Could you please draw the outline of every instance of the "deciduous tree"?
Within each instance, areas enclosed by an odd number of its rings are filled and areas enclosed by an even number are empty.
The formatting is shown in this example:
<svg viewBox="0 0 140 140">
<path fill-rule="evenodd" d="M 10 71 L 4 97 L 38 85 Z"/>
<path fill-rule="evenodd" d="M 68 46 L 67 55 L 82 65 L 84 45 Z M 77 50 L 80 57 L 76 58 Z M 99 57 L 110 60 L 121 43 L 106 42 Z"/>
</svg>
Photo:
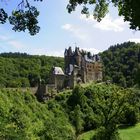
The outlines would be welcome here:
<svg viewBox="0 0 140 140">
<path fill-rule="evenodd" d="M 118 12 L 119 16 L 123 16 L 124 17 L 124 21 L 128 21 L 130 24 L 130 29 L 139 30 L 140 30 L 140 6 L 140 1 L 138 0 L 69 0 L 68 2 L 67 9 L 69 13 L 70 13 L 75 10 L 78 5 L 82 5 L 83 7 L 81 11 L 82 15 L 83 14 L 89 15 L 92 12 L 95 19 L 100 22 L 105 16 L 107 14 L 109 7 L 110 4 L 113 4 L 115 8 L 116 7 L 118 8 Z M 39 12 L 36 7 L 32 6 L 28 0 L 20 0 L 18 5 L 18 9 L 16 10 L 13 9 L 13 10 L 10 16 L 8 14 L 5 10 L 4 8 L 0 8 L 0 23 L 3 24 L 7 22 L 7 18 L 11 25 L 13 25 L 13 28 L 11 28 L 15 31 L 23 31 L 28 30 L 31 35 L 34 35 L 38 33 L 40 29 L 39 25 L 38 27 L 38 22 L 37 17 L 39 16 Z M 38 2 L 44 0 L 32 0 Z M 1 0 L 2 3 L 5 0 Z M 89 8 L 91 9 L 93 10 L 89 10 Z"/>
</svg>

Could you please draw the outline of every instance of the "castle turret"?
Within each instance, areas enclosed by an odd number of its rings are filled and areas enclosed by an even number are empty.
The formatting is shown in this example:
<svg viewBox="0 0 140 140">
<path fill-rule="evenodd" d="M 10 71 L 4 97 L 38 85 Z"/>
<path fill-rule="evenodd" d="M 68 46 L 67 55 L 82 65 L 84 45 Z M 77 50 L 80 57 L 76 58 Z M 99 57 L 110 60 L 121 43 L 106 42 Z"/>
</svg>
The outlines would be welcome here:
<svg viewBox="0 0 140 140">
<path fill-rule="evenodd" d="M 74 54 L 75 58 L 75 61 L 77 62 L 75 62 L 77 66 L 81 67 L 81 60 L 82 62 L 81 58 L 82 56 L 80 51 L 78 47 L 76 47 L 75 50 Z"/>
<path fill-rule="evenodd" d="M 68 50 L 66 49 L 65 48 L 64 57 L 68 55 Z"/>
<path fill-rule="evenodd" d="M 71 46 L 70 46 L 67 52 L 68 52 L 68 56 L 72 56 L 73 55 Z"/>
<path fill-rule="evenodd" d="M 70 46 L 67 50 L 66 48 L 64 53 L 65 61 L 65 73 L 68 74 L 69 72 L 70 63 L 71 65 L 72 63 L 71 61 L 73 56 L 72 48 Z"/>
</svg>

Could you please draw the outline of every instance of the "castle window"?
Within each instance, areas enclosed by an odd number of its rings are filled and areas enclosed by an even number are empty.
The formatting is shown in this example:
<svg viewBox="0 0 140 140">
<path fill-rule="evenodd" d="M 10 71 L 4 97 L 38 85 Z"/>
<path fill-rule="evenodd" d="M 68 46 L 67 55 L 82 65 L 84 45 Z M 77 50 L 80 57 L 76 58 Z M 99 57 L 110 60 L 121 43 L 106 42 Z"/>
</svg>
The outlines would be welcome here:
<svg viewBox="0 0 140 140">
<path fill-rule="evenodd" d="M 91 71 L 91 69 L 88 69 L 88 71 Z"/>
</svg>

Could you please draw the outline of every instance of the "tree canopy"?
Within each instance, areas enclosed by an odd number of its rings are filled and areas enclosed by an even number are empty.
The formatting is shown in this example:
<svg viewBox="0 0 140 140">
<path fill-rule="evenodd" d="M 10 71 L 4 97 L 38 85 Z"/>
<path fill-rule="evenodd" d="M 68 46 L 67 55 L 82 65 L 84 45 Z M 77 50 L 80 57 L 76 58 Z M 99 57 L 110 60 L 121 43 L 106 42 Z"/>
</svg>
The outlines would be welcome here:
<svg viewBox="0 0 140 140">
<path fill-rule="evenodd" d="M 7 19 L 12 26 L 13 24 L 13 28 L 11 28 L 15 31 L 20 31 L 18 32 L 28 30 L 31 35 L 34 35 L 39 32 L 40 28 L 37 24 L 38 24 L 38 22 L 37 18 L 39 14 L 39 12 L 36 7 L 32 6 L 28 1 L 29 0 L 20 0 L 18 5 L 17 6 L 16 11 L 14 8 L 10 16 L 8 14 L 5 10 L 6 9 L 0 8 L 0 23 L 3 24 L 7 22 Z M 36 1 L 43 1 L 41 0 L 33 0 Z"/>
<path fill-rule="evenodd" d="M 100 22 L 105 16 L 107 14 L 109 7 L 110 4 L 112 4 L 116 7 L 118 8 L 118 12 L 119 16 L 123 16 L 124 17 L 124 21 L 126 21 L 130 22 L 130 29 L 139 30 L 140 30 L 140 19 L 139 21 L 140 15 L 140 11 L 139 7 L 140 5 L 140 1 L 138 0 L 93 0 L 69 0 L 68 2 L 67 9 L 69 13 L 70 13 L 75 10 L 78 5 L 82 5 L 83 7 L 81 11 L 82 14 L 86 14 L 87 16 L 93 13 L 93 17 L 98 21 Z M 15 10 L 14 8 L 10 16 L 8 14 L 4 8 L 0 7 L 0 23 L 3 24 L 9 21 L 9 22 L 13 27 L 11 28 L 15 31 L 23 31 L 28 30 L 31 35 L 34 35 L 38 33 L 40 29 L 40 28 L 38 25 L 38 21 L 37 19 L 39 15 L 39 12 L 36 7 L 32 6 L 28 0 L 19 0 L 18 8 Z M 44 0 L 32 0 L 36 2 L 42 1 Z M 1 4 L 3 1 L 5 0 L 1 0 Z M 93 10 L 89 10 L 89 8 L 91 9 Z"/>
<path fill-rule="evenodd" d="M 124 17 L 124 21 L 126 21 L 130 22 L 130 29 L 140 30 L 140 20 L 139 22 L 140 15 L 140 11 L 139 7 L 140 5 L 140 1 L 138 0 L 69 0 L 69 3 L 67 7 L 69 13 L 70 13 L 75 10 L 78 5 L 83 5 L 81 12 L 83 14 L 89 15 L 89 14 L 93 13 L 93 17 L 98 21 L 100 22 L 102 18 L 104 18 L 108 11 L 110 3 L 111 4 L 113 4 L 115 8 L 116 7 L 118 8 L 118 12 L 119 16 L 123 16 Z M 90 12 L 89 8 L 91 8 L 92 6 L 92 10 Z"/>
<path fill-rule="evenodd" d="M 112 46 L 107 50 L 100 54 L 103 62 L 104 68 L 103 75 L 104 73 L 104 80 L 111 80 L 112 82 L 124 87 L 131 87 L 135 85 L 135 86 L 140 83 L 139 77 L 140 73 L 139 71 L 140 57 L 140 45 L 138 42 L 137 44 L 133 42 L 124 42 L 126 43 L 118 44 Z"/>
<path fill-rule="evenodd" d="M 31 87 L 37 86 L 39 78 L 40 79 L 45 80 L 45 83 L 48 83 L 50 72 L 51 68 L 54 66 L 59 66 L 63 68 L 64 68 L 64 63 L 63 58 L 58 57 L 40 56 L 35 56 L 29 55 L 25 53 L 3 53 L 1 54 L 0 55 L 0 87 L 26 87 L 33 86 Z"/>
</svg>

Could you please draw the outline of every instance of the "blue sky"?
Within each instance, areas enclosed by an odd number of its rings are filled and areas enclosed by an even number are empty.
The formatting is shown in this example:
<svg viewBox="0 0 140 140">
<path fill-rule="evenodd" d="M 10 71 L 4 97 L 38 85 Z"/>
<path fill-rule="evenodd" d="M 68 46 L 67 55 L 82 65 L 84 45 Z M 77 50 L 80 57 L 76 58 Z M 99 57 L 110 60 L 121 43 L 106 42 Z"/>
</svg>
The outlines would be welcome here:
<svg viewBox="0 0 140 140">
<path fill-rule="evenodd" d="M 25 52 L 31 54 L 48 55 L 59 56 L 63 56 L 64 49 L 71 45 L 74 49 L 75 45 L 76 45 L 82 49 L 84 49 L 93 53 L 97 53 L 106 50 L 108 47 L 117 43 L 122 43 L 129 40 L 132 41 L 140 42 L 140 31 L 134 31 L 129 29 L 129 24 L 124 22 L 122 17 L 117 16 L 117 9 L 110 7 L 110 13 L 99 23 L 94 20 L 91 15 L 88 19 L 84 16 L 80 14 L 80 6 L 76 11 L 71 14 L 68 14 L 66 9 L 67 1 L 69 0 L 59 0 L 58 2 L 55 0 L 44 0 L 44 2 L 39 2 L 37 3 L 33 2 L 33 4 L 37 6 L 40 13 L 39 20 L 39 25 L 41 28 L 40 32 L 35 36 L 30 36 L 27 31 L 26 33 L 20 32 L 15 32 L 11 30 L 10 24 L 0 25 L 0 52 Z M 7 3 L 0 3 L 10 12 L 14 7 L 16 10 L 18 0 L 11 3 L 8 0 Z"/>
</svg>

